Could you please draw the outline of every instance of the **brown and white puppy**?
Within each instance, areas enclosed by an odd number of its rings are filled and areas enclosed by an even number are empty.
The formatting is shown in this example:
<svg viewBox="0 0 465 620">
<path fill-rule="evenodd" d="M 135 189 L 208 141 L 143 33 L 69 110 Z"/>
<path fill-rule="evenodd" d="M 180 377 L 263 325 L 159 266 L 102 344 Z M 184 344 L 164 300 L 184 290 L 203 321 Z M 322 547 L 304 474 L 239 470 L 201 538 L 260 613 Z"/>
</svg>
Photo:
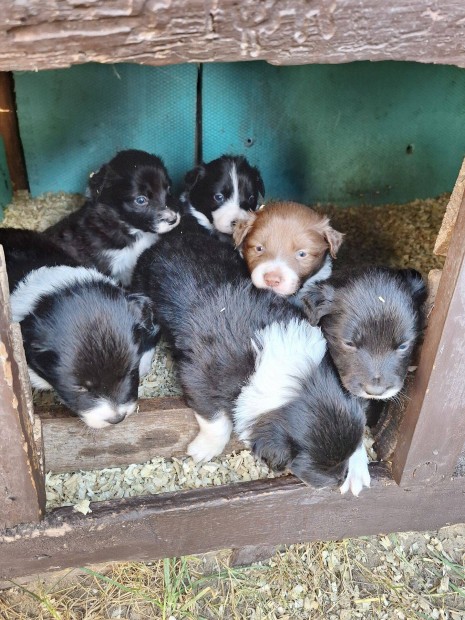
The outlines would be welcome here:
<svg viewBox="0 0 465 620">
<path fill-rule="evenodd" d="M 312 276 L 314 281 L 326 279 L 331 275 L 331 257 L 335 258 L 343 239 L 343 234 L 331 228 L 328 217 L 319 214 L 307 206 L 293 202 L 272 202 L 255 212 L 250 212 L 247 219 L 238 221 L 233 232 L 233 237 L 236 245 L 240 250 L 251 274 L 252 281 L 257 288 L 271 289 L 278 294 L 285 296 L 292 295 Z"/>
</svg>

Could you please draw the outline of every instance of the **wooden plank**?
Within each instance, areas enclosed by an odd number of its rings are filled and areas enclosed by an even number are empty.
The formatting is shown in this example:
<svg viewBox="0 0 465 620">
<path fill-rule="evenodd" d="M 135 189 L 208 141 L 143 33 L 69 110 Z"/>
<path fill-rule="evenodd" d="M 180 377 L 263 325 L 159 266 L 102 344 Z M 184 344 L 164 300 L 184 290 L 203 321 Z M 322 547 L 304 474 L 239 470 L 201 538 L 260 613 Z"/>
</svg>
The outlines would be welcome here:
<svg viewBox="0 0 465 620">
<path fill-rule="evenodd" d="M 3 139 L 12 186 L 14 191 L 19 190 L 28 189 L 28 184 L 27 177 L 19 131 L 14 93 L 14 86 L 12 74 L 8 72 L 0 71 L 0 135 Z"/>
<path fill-rule="evenodd" d="M 461 0 L 445 0 L 433 8 L 422 0 L 364 0 L 348 0 L 330 3 L 325 0 L 313 0 L 310 7 L 305 0 L 284 0 L 266 3 L 250 0 L 246 3 L 229 0 L 193 0 L 187 3 L 181 0 L 160 3 L 122 0 L 95 0 L 83 3 L 71 3 L 66 0 L 13 0 L 3 5 L 0 20 L 0 70 L 35 70 L 62 67 L 89 62 L 133 62 L 156 65 L 197 62 L 265 59 L 276 64 L 337 63 L 361 60 L 404 60 L 465 66 L 465 55 L 463 51 L 463 21 L 465 17 L 465 6 Z"/>
<path fill-rule="evenodd" d="M 164 398 L 140 399 L 138 412 L 128 418 L 120 424 L 97 431 L 91 431 L 77 418 L 70 415 L 64 407 L 52 407 L 45 409 L 35 409 L 41 418 L 44 446 L 46 471 L 60 472 L 95 469 L 128 465 L 134 463 L 147 461 L 156 456 L 168 457 L 185 455 L 187 446 L 198 432 L 198 425 L 192 412 L 181 398 Z M 233 437 L 225 449 L 225 453 L 245 448 L 244 444 Z"/>
<path fill-rule="evenodd" d="M 399 428 L 399 438 L 392 459 L 394 479 L 404 486 L 424 484 L 450 477 L 454 471 L 465 440 L 465 283 L 465 197 L 460 207 L 447 258 L 439 284 L 434 306 L 430 316 L 428 326 L 412 388 L 409 394 L 410 400 Z"/>
<path fill-rule="evenodd" d="M 92 513 L 85 515 L 74 512 L 71 507 L 53 510 L 40 525 L 19 527 L 0 533 L 0 579 L 7 579 L 75 566 L 80 567 L 92 563 L 133 560 L 144 561 L 234 547 L 286 544 L 315 540 L 334 539 L 396 531 L 436 529 L 445 525 L 465 521 L 465 478 L 458 478 L 438 485 L 406 490 L 392 482 L 387 468 L 378 465 L 371 468 L 372 488 L 362 492 L 358 498 L 341 494 L 337 491 L 311 489 L 292 476 L 219 487 L 91 504 Z"/>
<path fill-rule="evenodd" d="M 442 256 L 447 256 L 447 254 L 458 213 L 465 191 L 465 160 L 464 160 L 449 200 L 443 220 L 434 247 L 434 254 Z"/>
<path fill-rule="evenodd" d="M 27 373 L 24 356 L 19 361 L 15 355 L 15 348 L 18 344 L 18 328 L 12 326 L 9 306 L 8 287 L 3 250 L 0 246 L 0 428 L 0 527 L 9 527 L 26 522 L 37 522 L 41 517 L 45 508 L 45 483 L 35 442 L 28 405 L 32 398 L 26 393 L 31 390 L 28 382 L 24 381 L 24 374 Z"/>
</svg>

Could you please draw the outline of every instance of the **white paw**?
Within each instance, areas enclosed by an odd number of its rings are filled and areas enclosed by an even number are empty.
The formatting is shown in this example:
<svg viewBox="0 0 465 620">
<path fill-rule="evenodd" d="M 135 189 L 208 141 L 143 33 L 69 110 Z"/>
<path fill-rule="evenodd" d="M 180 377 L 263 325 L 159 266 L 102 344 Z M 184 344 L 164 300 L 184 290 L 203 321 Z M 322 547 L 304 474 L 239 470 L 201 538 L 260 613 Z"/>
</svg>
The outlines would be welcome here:
<svg viewBox="0 0 465 620">
<path fill-rule="evenodd" d="M 198 422 L 200 429 L 199 433 L 189 445 L 187 449 L 187 454 L 193 458 L 194 462 L 198 463 L 204 461 L 208 461 L 222 453 L 229 440 L 232 429 L 232 422 L 224 412 L 219 412 L 216 417 L 210 420 L 203 418 L 197 414 L 194 414 Z"/>
<path fill-rule="evenodd" d="M 195 463 L 199 463 L 205 461 L 209 461 L 216 456 L 218 456 L 223 451 L 224 445 L 212 445 L 209 437 L 200 432 L 196 437 L 189 445 L 187 449 L 187 454 L 192 457 Z"/>
<path fill-rule="evenodd" d="M 155 348 L 148 350 L 141 356 L 139 367 L 139 377 L 143 377 L 148 374 L 151 369 Z"/>
<path fill-rule="evenodd" d="M 362 444 L 349 459 L 349 468 L 347 477 L 340 489 L 341 494 L 345 494 L 349 490 L 357 497 L 365 485 L 365 487 L 370 487 L 370 476 L 368 468 L 368 458 L 365 448 Z"/>
</svg>

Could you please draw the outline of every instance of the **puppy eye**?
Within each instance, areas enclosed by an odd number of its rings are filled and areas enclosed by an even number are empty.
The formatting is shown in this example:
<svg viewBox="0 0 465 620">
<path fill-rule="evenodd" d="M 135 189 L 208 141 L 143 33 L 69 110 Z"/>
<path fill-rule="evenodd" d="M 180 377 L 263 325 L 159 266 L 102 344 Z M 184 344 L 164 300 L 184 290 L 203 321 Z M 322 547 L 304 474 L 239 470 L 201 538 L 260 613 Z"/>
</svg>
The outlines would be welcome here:
<svg viewBox="0 0 465 620">
<path fill-rule="evenodd" d="M 397 351 L 398 351 L 402 352 L 407 350 L 409 346 L 409 342 L 404 342 L 397 347 Z"/>
<path fill-rule="evenodd" d="M 148 203 L 148 198 L 145 196 L 140 195 L 142 196 L 137 196 L 134 200 L 135 204 L 136 204 L 139 206 L 146 206 Z"/>
<path fill-rule="evenodd" d="M 308 256 L 308 253 L 304 250 L 300 250 L 296 252 L 296 257 L 299 258 L 304 258 Z"/>
<path fill-rule="evenodd" d="M 261 245 L 257 245 L 255 248 L 256 251 L 260 253 L 264 251 L 265 247 Z"/>
<path fill-rule="evenodd" d="M 253 195 L 251 195 L 248 199 L 249 204 L 252 205 L 255 203 L 255 196 Z"/>
<path fill-rule="evenodd" d="M 214 196 L 214 200 L 218 203 L 222 203 L 224 201 L 224 197 L 223 194 L 219 193 L 216 193 Z"/>
<path fill-rule="evenodd" d="M 350 340 L 342 340 L 342 343 L 345 348 L 349 350 L 356 350 L 357 347 L 356 346 L 354 342 Z"/>
</svg>

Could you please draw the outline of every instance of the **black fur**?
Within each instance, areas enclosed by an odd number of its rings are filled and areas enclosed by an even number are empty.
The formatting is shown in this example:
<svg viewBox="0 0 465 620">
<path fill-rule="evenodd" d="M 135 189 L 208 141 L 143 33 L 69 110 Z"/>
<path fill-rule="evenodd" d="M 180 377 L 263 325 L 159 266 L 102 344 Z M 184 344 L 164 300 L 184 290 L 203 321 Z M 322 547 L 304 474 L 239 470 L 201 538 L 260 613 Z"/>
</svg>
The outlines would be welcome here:
<svg viewBox="0 0 465 620">
<path fill-rule="evenodd" d="M 237 398 L 255 370 L 256 352 L 251 341 L 257 331 L 274 322 L 288 323 L 292 320 L 303 320 L 302 314 L 285 300 L 268 291 L 258 290 L 252 284 L 245 271 L 238 273 L 237 255 L 232 248 L 212 237 L 187 234 L 183 237 L 167 236 L 141 256 L 134 272 L 133 290 L 151 298 L 158 323 L 171 342 L 179 365 L 180 380 L 188 403 L 202 417 L 211 420 L 218 411 L 225 411 L 232 419 Z M 253 427 L 251 443 L 253 451 L 276 469 L 288 467 L 308 483 L 317 486 L 340 484 L 347 470 L 347 460 L 362 441 L 364 415 L 360 401 L 344 393 L 334 370 L 326 361 L 320 368 L 309 368 L 309 374 L 300 391 L 289 404 L 261 416 Z"/>
<path fill-rule="evenodd" d="M 86 202 L 82 207 L 46 230 L 45 234 L 83 265 L 95 267 L 104 273 L 115 277 L 125 284 L 129 283 L 134 265 L 137 258 L 136 243 L 145 235 L 149 240 L 139 254 L 151 243 L 155 243 L 159 233 L 166 232 L 166 228 L 173 228 L 179 220 L 179 214 L 172 208 L 170 194 L 171 182 L 166 169 L 161 159 L 144 151 L 127 150 L 120 152 L 111 160 L 90 176 Z M 112 258 L 107 252 L 116 252 L 133 247 L 136 253 L 132 264 L 121 268 L 114 265 Z"/>
<path fill-rule="evenodd" d="M 306 312 L 312 324 L 321 326 L 327 340 L 329 349 L 345 387 L 355 395 L 370 398 L 391 397 L 402 388 L 413 351 L 423 328 L 423 305 L 426 298 L 426 288 L 420 273 L 411 269 L 395 270 L 381 267 L 338 272 L 325 282 L 317 284 L 310 288 L 303 300 Z"/>
</svg>

